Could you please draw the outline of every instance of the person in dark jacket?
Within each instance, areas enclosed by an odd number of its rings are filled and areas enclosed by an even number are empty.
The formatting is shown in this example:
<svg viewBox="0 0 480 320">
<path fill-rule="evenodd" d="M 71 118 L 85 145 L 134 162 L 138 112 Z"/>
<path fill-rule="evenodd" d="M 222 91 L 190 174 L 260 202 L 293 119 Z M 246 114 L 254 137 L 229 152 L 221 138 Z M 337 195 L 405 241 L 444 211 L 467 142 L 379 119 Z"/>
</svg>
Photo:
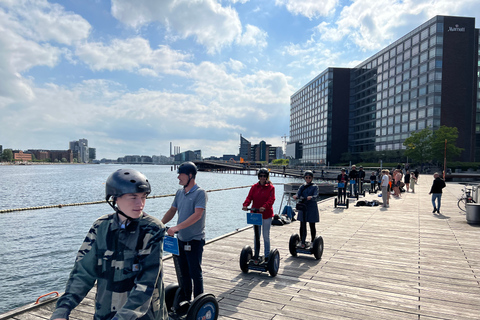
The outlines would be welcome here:
<svg viewBox="0 0 480 320">
<path fill-rule="evenodd" d="M 95 309 L 93 320 L 111 320 L 132 319 L 159 320 L 168 318 L 163 280 L 163 240 L 166 233 L 165 227 L 161 221 L 143 212 L 147 196 L 151 191 L 150 181 L 141 173 L 132 169 L 119 169 L 110 175 L 106 182 L 106 200 L 115 212 L 98 218 L 91 228 L 78 252 L 77 257 L 66 286 L 65 292 L 57 301 L 56 308 L 50 319 L 68 319 L 71 312 L 96 284 Z"/>
<path fill-rule="evenodd" d="M 309 223 L 311 235 L 311 242 L 315 241 L 316 233 L 316 228 L 315 223 L 319 222 L 319 212 L 317 204 L 317 199 L 319 191 L 318 186 L 313 183 L 313 178 L 314 176 L 312 171 L 308 170 L 304 172 L 305 183 L 300 187 L 296 195 L 292 196 L 295 200 L 300 198 L 305 205 L 305 209 L 298 212 L 298 220 L 300 223 L 300 234 L 301 246 L 308 248 L 310 244 L 306 240 L 307 226 L 307 222 Z"/>
<path fill-rule="evenodd" d="M 442 190 L 446 185 L 444 181 L 440 176 L 438 173 L 434 173 L 434 179 L 430 192 L 428 193 L 432 195 L 432 197 L 433 213 L 438 212 L 436 213 L 440 213 Z M 436 203 L 436 199 L 437 201 L 437 206 Z"/>
</svg>

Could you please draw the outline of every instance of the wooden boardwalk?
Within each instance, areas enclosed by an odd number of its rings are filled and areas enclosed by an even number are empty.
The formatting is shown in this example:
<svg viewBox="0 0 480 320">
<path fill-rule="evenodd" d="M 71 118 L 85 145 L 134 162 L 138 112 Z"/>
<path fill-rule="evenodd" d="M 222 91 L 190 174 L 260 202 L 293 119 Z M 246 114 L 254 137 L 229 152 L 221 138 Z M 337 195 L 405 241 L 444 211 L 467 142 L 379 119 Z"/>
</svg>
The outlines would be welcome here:
<svg viewBox="0 0 480 320">
<path fill-rule="evenodd" d="M 242 247 L 246 244 L 253 245 L 253 232 L 251 228 L 212 241 L 205 248 L 203 265 L 205 286 L 205 291 L 213 293 L 219 301 L 220 309 L 219 319 L 272 319 L 279 320 L 300 319 L 304 320 L 319 319 L 480 319 L 480 226 L 467 224 L 464 213 L 456 207 L 457 198 L 461 193 L 461 184 L 448 183 L 443 195 L 441 215 L 432 214 L 432 205 L 428 194 L 432 181 L 432 176 L 422 175 L 414 193 L 403 193 L 401 199 L 391 198 L 389 208 L 373 207 L 353 207 L 355 201 L 351 200 L 349 209 L 334 208 L 332 199 L 319 203 L 321 221 L 317 226 L 317 233 L 324 238 L 325 248 L 321 261 L 307 255 L 291 256 L 287 247 L 290 234 L 298 232 L 299 222 L 281 226 L 271 226 L 271 248 L 278 248 L 281 258 L 279 274 L 272 278 L 268 274 L 253 271 L 247 274 L 240 272 L 239 257 Z M 93 306 L 93 292 L 87 300 L 72 313 L 71 319 L 90 319 Z M 44 308 L 14 316 L 13 319 L 47 319 L 51 313 L 52 305 L 46 304 Z M 172 260 L 168 258 L 165 262 L 165 284 L 174 283 L 175 275 Z M 375 195 L 366 194 L 365 200 L 382 199 Z"/>
</svg>

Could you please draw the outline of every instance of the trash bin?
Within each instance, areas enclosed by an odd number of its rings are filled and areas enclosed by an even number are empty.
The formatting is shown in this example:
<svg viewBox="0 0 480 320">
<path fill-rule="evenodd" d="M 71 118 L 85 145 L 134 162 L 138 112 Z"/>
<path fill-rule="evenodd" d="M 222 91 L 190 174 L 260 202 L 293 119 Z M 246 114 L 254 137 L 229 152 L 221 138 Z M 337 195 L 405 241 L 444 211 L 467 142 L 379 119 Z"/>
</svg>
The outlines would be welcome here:
<svg viewBox="0 0 480 320">
<path fill-rule="evenodd" d="M 466 219 L 468 223 L 473 224 L 480 224 L 480 204 L 478 203 L 467 203 L 466 206 Z"/>
</svg>

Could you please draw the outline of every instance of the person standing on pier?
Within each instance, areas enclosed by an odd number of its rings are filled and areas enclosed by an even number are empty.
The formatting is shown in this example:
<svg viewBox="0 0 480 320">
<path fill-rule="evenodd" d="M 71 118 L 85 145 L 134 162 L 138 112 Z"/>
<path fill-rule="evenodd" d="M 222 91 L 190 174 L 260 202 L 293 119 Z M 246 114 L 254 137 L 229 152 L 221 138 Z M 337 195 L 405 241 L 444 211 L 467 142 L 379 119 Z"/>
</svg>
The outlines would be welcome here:
<svg viewBox="0 0 480 320">
<path fill-rule="evenodd" d="M 319 222 L 319 212 L 317 203 L 317 199 L 319 191 L 318 186 L 313 183 L 313 178 L 314 176 L 312 171 L 308 170 L 304 172 L 305 184 L 302 185 L 297 192 L 298 193 L 292 197 L 296 200 L 302 199 L 301 203 L 304 204 L 303 210 L 299 210 L 298 215 L 298 220 L 300 223 L 300 232 L 301 248 L 309 248 L 310 243 L 306 242 L 307 226 L 307 222 L 309 223 L 311 236 L 311 242 L 312 244 L 316 236 L 316 228 L 315 223 Z"/>
<path fill-rule="evenodd" d="M 79 250 L 64 293 L 58 300 L 51 319 L 68 319 L 71 312 L 83 299 L 96 283 L 95 310 L 94 319 L 142 319 L 155 320 L 168 318 L 162 274 L 163 241 L 166 227 L 157 219 L 143 212 L 147 196 L 151 191 L 150 183 L 142 173 L 132 169 L 119 169 L 108 177 L 106 184 L 106 201 L 114 209 L 115 213 L 102 216 L 92 226 Z"/>
<path fill-rule="evenodd" d="M 429 193 L 430 194 L 432 195 L 431 202 L 432 200 L 433 209 L 433 213 L 437 213 L 440 214 L 441 201 L 442 193 L 442 189 L 446 187 L 446 185 L 444 181 L 436 171 L 434 174 L 434 180 Z"/>
<path fill-rule="evenodd" d="M 389 170 L 387 169 L 383 169 L 382 171 L 381 190 L 382 194 L 383 206 L 385 208 L 389 207 L 389 202 L 390 194 L 389 187 L 390 179 Z"/>
<path fill-rule="evenodd" d="M 167 229 L 168 235 L 173 236 L 178 232 L 179 254 L 179 262 L 181 274 L 184 279 L 182 291 L 186 300 L 190 301 L 192 294 L 196 297 L 204 292 L 203 281 L 202 265 L 203 248 L 205 244 L 205 225 L 207 196 L 206 191 L 198 186 L 195 180 L 197 172 L 197 168 L 195 164 L 191 162 L 184 162 L 177 169 L 179 183 L 184 188 L 177 191 L 170 209 L 167 211 L 162 219 L 162 223 L 166 224 L 173 218 L 178 210 L 178 216 L 177 225 Z"/>
<path fill-rule="evenodd" d="M 252 208 L 257 208 L 262 215 L 262 225 L 254 225 L 254 259 L 260 262 L 259 260 L 260 246 L 260 237 L 263 231 L 264 249 L 264 256 L 267 261 L 270 251 L 270 228 L 274 214 L 273 209 L 273 205 L 275 201 L 275 189 L 269 178 L 269 171 L 265 168 L 261 168 L 258 172 L 258 182 L 252 186 L 243 204 L 242 210 L 247 211 L 249 206 L 253 201 Z"/>
</svg>

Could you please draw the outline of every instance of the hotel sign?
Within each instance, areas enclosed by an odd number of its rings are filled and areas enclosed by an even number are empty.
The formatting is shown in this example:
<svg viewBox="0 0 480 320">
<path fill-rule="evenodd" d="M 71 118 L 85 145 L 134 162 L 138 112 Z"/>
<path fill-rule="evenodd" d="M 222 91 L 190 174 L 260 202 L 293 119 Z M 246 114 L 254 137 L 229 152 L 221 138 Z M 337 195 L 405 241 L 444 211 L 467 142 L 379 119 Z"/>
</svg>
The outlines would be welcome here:
<svg viewBox="0 0 480 320">
<path fill-rule="evenodd" d="M 465 32 L 466 30 L 466 28 L 464 27 L 459 27 L 458 23 L 457 25 L 456 23 L 455 27 L 448 27 L 448 32 Z"/>
</svg>

